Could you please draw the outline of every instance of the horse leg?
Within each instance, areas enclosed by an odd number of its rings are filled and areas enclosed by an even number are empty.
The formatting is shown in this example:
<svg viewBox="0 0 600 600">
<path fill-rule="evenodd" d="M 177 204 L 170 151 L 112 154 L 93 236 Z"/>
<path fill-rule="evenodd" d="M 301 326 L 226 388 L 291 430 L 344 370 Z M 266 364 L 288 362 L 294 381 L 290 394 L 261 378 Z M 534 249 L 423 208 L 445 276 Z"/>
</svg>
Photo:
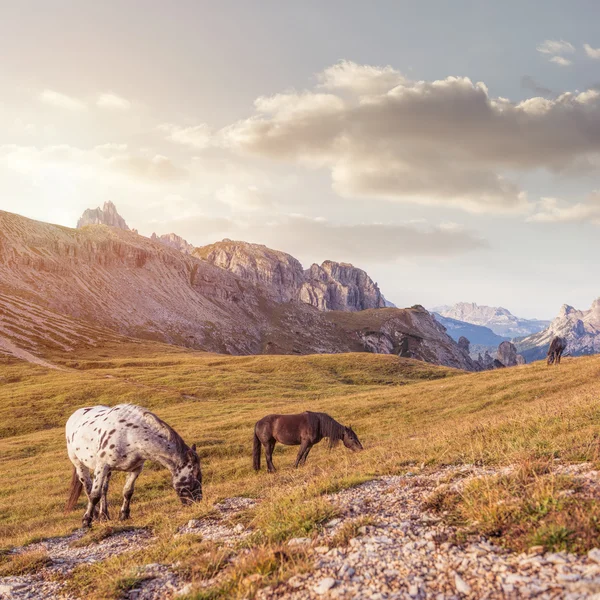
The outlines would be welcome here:
<svg viewBox="0 0 600 600">
<path fill-rule="evenodd" d="M 75 465 L 76 472 L 79 479 L 82 484 L 87 498 L 89 503 L 92 486 L 92 481 L 89 469 L 81 463 L 77 462 Z"/>
<path fill-rule="evenodd" d="M 273 451 L 275 446 L 275 439 L 271 438 L 264 444 L 265 450 L 266 459 L 268 471 L 270 473 L 274 473 L 276 470 L 273 463 L 272 458 Z"/>
<path fill-rule="evenodd" d="M 303 458 L 309 447 L 309 443 L 305 441 L 302 442 L 302 443 L 295 462 L 295 468 L 296 468 L 300 465 Z"/>
<path fill-rule="evenodd" d="M 130 518 L 130 505 L 131 499 L 133 495 L 135 482 L 142 470 L 142 466 L 136 470 L 129 473 L 123 490 L 123 496 L 124 500 L 120 512 L 120 521 L 126 520 Z"/>
<path fill-rule="evenodd" d="M 99 505 L 99 513 L 98 518 L 101 520 L 110 520 L 110 516 L 108 510 L 108 502 L 107 497 L 111 473 L 109 470 L 102 488 L 102 494 L 101 499 Z"/>
<path fill-rule="evenodd" d="M 303 465 L 305 464 L 309 453 L 312 448 L 313 444 L 311 443 L 310 442 L 307 446 L 307 447 L 304 452 L 304 454 L 301 460 L 300 464 Z"/>
<path fill-rule="evenodd" d="M 103 465 L 97 468 L 94 477 L 94 479 L 89 497 L 88 504 L 85 514 L 84 514 L 82 523 L 84 527 L 89 527 L 91 524 L 95 509 L 102 496 L 102 492 L 106 478 L 110 472 L 110 467 L 107 465 Z"/>
</svg>

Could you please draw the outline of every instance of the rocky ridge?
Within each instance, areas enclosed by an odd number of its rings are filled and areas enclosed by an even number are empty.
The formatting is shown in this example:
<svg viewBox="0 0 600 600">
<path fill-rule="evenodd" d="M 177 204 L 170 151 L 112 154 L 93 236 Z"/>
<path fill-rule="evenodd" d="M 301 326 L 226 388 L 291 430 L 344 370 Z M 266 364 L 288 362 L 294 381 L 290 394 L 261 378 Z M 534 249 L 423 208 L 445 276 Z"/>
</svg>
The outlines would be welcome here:
<svg viewBox="0 0 600 600">
<path fill-rule="evenodd" d="M 194 255 L 211 264 L 230 271 L 239 277 L 257 285 L 264 286 L 270 296 L 278 302 L 298 300 L 323 311 L 334 310 L 342 310 L 355 311 L 386 307 L 386 302 L 376 283 L 370 278 L 366 272 L 350 264 L 326 261 L 320 265 L 314 264 L 305 271 L 299 261 L 287 253 L 270 249 L 263 245 L 225 239 L 226 240 L 196 249 Z"/>
<path fill-rule="evenodd" d="M 180 251 L 186 254 L 190 254 L 194 251 L 195 247 L 191 244 L 181 237 L 173 233 L 165 234 L 159 236 L 153 232 L 150 238 L 151 240 L 165 245 Z"/>
<path fill-rule="evenodd" d="M 557 316 L 545 330 L 517 341 L 518 350 L 529 360 L 535 360 L 544 358 L 551 342 L 555 336 L 563 337 L 567 343 L 566 353 L 575 356 L 600 353 L 600 297 L 592 303 L 590 310 L 578 310 L 566 304 L 562 306 Z"/>
</svg>

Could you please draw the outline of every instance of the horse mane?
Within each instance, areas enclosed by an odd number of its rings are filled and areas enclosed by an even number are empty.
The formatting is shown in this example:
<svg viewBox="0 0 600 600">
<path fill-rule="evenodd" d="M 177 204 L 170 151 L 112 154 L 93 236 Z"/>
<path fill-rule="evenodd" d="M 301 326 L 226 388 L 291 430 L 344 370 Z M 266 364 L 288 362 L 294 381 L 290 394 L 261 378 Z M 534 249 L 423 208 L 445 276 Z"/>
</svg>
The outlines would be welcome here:
<svg viewBox="0 0 600 600">
<path fill-rule="evenodd" d="M 139 411 L 142 418 L 156 432 L 165 434 L 169 442 L 173 443 L 178 454 L 182 455 L 189 450 L 188 446 L 180 435 L 168 424 L 153 413 L 141 407 L 135 407 Z"/>
<path fill-rule="evenodd" d="M 332 448 L 341 440 L 342 440 L 345 434 L 345 426 L 335 420 L 325 413 L 320 413 L 307 411 L 309 424 L 311 428 L 320 431 L 321 436 L 329 439 L 329 447 Z"/>
</svg>

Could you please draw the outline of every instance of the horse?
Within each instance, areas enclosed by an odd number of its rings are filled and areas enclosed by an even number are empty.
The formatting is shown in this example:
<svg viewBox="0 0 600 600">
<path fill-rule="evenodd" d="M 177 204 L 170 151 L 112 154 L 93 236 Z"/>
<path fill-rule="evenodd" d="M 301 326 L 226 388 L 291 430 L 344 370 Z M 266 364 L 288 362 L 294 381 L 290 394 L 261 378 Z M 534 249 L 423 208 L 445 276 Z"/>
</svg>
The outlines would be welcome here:
<svg viewBox="0 0 600 600">
<path fill-rule="evenodd" d="M 273 464 L 272 457 L 274 446 L 277 441 L 285 445 L 301 445 L 295 463 L 295 467 L 305 464 L 308 455 L 313 445 L 320 442 L 324 438 L 329 438 L 329 447 L 333 448 L 341 440 L 346 447 L 353 451 L 359 451 L 364 448 L 352 428 L 344 426 L 325 413 L 307 411 L 300 414 L 281 415 L 275 414 L 265 416 L 255 424 L 253 451 L 253 467 L 256 471 L 260 470 L 261 443 L 265 450 L 268 472 L 272 474 L 276 470 Z"/>
<path fill-rule="evenodd" d="M 123 502 L 120 512 L 120 520 L 127 520 L 130 516 L 130 504 L 136 480 L 140 474 L 146 460 L 155 460 L 170 471 L 174 488 L 183 504 L 189 504 L 202 500 L 202 481 L 201 468 L 195 444 L 189 447 L 175 430 L 150 411 L 132 404 L 122 404 L 112 407 L 101 405 L 79 409 L 72 414 L 66 424 L 67 451 L 74 468 L 65 512 L 72 511 L 84 489 L 88 499 L 87 508 L 83 517 L 83 527 L 90 527 L 93 518 L 109 519 L 107 496 L 111 471 L 123 471 L 129 473 L 123 491 Z M 93 483 L 90 474 L 94 472 Z M 99 501 L 99 516 L 97 510 Z"/>
<path fill-rule="evenodd" d="M 547 355 L 547 364 L 549 365 L 553 364 L 557 365 L 560 364 L 561 357 L 566 348 L 566 341 L 562 338 L 556 335 L 553 339 L 550 345 Z"/>
</svg>

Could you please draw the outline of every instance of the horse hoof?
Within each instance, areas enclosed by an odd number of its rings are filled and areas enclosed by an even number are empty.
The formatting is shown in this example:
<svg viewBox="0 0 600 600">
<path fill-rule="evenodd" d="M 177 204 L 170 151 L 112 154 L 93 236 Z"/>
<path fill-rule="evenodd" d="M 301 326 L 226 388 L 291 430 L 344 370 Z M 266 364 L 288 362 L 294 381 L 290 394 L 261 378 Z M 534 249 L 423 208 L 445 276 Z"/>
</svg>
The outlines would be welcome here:
<svg viewBox="0 0 600 600">
<path fill-rule="evenodd" d="M 129 520 L 130 516 L 131 515 L 127 514 L 121 513 L 119 517 L 119 518 L 120 521 L 124 521 Z"/>
</svg>

